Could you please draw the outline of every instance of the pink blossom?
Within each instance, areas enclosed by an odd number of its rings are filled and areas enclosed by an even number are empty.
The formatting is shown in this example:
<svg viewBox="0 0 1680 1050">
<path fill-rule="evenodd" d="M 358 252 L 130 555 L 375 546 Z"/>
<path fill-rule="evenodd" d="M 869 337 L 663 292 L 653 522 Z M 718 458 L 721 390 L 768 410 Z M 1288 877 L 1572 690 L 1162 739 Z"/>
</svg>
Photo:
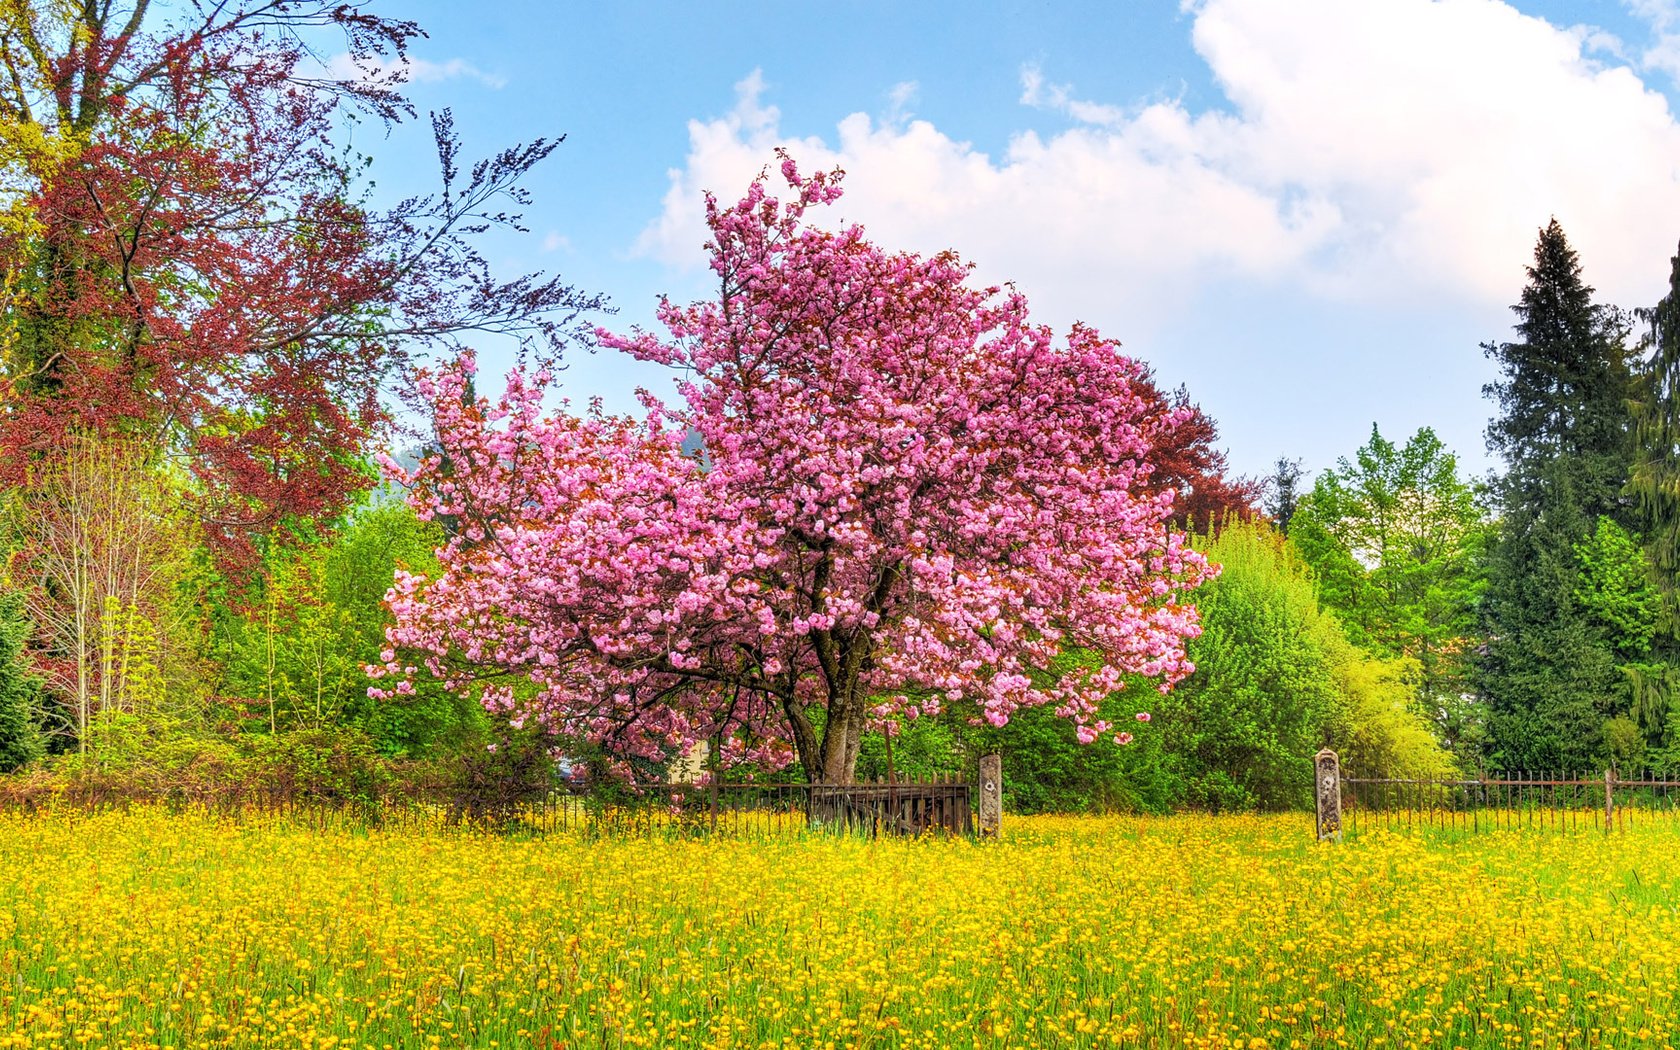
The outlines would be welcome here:
<svg viewBox="0 0 1680 1050">
<path fill-rule="evenodd" d="M 791 202 L 770 200 L 762 177 L 735 207 L 706 201 L 720 299 L 657 310 L 669 335 L 597 333 L 604 346 L 681 370 L 679 408 L 644 396 L 644 419 L 543 412 L 549 377 L 515 372 L 497 402 L 471 395 L 472 356 L 421 377 L 438 449 L 407 479 L 421 515 L 453 523 L 434 578 L 400 573 L 387 599 L 395 618 L 380 674 L 409 680 L 416 668 L 501 710 L 521 709 L 558 736 L 592 739 L 624 757 L 665 758 L 722 735 L 724 761 L 802 762 L 816 779 L 848 779 L 859 732 L 951 706 L 998 726 L 1020 708 L 1052 705 L 1088 741 L 1108 731 L 1096 712 L 1128 675 L 1150 678 L 1164 691 L 1190 671 L 1182 643 L 1199 630 L 1186 594 L 1212 571 L 1165 523 L 1172 501 L 1144 494 L 1150 433 L 1140 366 L 1092 329 L 1077 325 L 1061 339 L 1031 318 L 1019 292 L 971 286 L 969 268 L 950 252 L 927 257 L 883 251 L 852 226 L 832 233 L 803 225 L 804 212 L 840 196 L 839 172 L 803 177 L 783 158 Z M 1042 673 L 1071 648 L 1093 656 L 1056 678 Z M 697 435 L 705 455 L 684 452 L 685 436 Z"/>
</svg>

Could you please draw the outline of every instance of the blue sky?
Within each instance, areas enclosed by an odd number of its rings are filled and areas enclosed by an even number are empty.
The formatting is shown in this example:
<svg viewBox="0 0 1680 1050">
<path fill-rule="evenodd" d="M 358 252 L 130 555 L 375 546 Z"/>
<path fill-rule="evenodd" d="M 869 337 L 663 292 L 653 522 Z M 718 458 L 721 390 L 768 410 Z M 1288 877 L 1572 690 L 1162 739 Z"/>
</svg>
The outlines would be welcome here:
<svg viewBox="0 0 1680 1050">
<path fill-rule="evenodd" d="M 1494 376 L 1477 343 L 1505 338 L 1536 230 L 1555 213 L 1606 301 L 1637 307 L 1660 296 L 1680 232 L 1680 123 L 1673 117 L 1680 64 L 1680 0 L 1505 4 L 1482 0 L 1212 0 L 1194 3 L 790 4 L 562 4 L 504 0 L 474 4 L 389 0 L 379 10 L 419 21 L 431 36 L 416 49 L 411 94 L 421 110 L 452 107 L 470 153 L 564 132 L 568 141 L 531 179 L 530 235 L 498 238 L 491 256 L 505 271 L 550 270 L 614 299 L 618 325 L 649 324 L 658 294 L 684 300 L 706 294 L 699 192 L 733 198 L 783 144 L 806 166 L 845 166 L 848 192 L 830 218 L 862 222 L 883 245 L 926 251 L 955 247 L 990 281 L 1014 280 L 1049 323 L 1090 322 L 1154 366 L 1165 386 L 1183 385 L 1219 421 L 1236 470 L 1260 475 L 1282 454 L 1322 469 L 1362 444 L 1374 421 L 1392 438 L 1432 425 L 1471 471 L 1485 471 L 1483 384 Z M 427 189 L 435 171 L 422 121 L 384 135 L 370 126 L 357 131 L 382 196 Z M 635 386 L 668 391 L 669 375 L 607 352 L 572 354 L 563 392 L 630 411 Z M 509 347 L 484 346 L 486 372 L 506 367 Z"/>
</svg>

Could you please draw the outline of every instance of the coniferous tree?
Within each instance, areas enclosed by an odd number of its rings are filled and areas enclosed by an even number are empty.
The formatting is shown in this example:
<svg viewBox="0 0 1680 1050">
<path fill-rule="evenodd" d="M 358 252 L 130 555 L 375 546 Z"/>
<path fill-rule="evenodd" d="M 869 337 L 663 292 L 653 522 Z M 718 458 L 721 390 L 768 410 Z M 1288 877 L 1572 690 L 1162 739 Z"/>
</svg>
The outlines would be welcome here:
<svg viewBox="0 0 1680 1050">
<path fill-rule="evenodd" d="M 1273 474 L 1264 481 L 1266 491 L 1263 509 L 1280 531 L 1287 535 L 1289 524 L 1299 504 L 1304 476 L 1301 460 L 1280 456 L 1275 464 Z"/>
<path fill-rule="evenodd" d="M 0 774 L 12 772 L 41 755 L 41 738 L 34 721 L 34 708 L 41 683 L 29 667 L 23 649 L 30 627 L 22 612 L 22 603 L 16 594 L 0 592 Z"/>
<path fill-rule="evenodd" d="M 1628 492 L 1632 500 L 1633 523 L 1642 537 L 1651 580 L 1659 597 L 1659 614 L 1650 663 L 1631 670 L 1637 720 L 1646 730 L 1647 743 L 1680 759 L 1680 705 L 1674 701 L 1680 690 L 1680 256 L 1672 256 L 1668 294 L 1654 308 L 1639 312 L 1649 328 L 1642 348 L 1649 354 L 1638 376 L 1638 395 L 1631 403 L 1635 448 Z"/>
<path fill-rule="evenodd" d="M 1640 313 L 1650 327 L 1644 344 L 1650 355 L 1639 375 L 1638 397 L 1633 401 L 1634 454 L 1629 485 L 1634 521 L 1644 538 L 1657 586 L 1670 599 L 1680 591 L 1680 253 L 1671 258 L 1669 293 L 1652 309 Z"/>
<path fill-rule="evenodd" d="M 1630 659 L 1582 604 L 1584 563 L 1578 549 L 1595 535 L 1601 517 L 1625 525 L 1630 513 L 1622 498 L 1632 449 L 1626 404 L 1632 391 L 1626 324 L 1619 311 L 1593 302 L 1593 289 L 1583 281 L 1579 261 L 1555 218 L 1540 233 L 1528 284 L 1515 307 L 1518 340 L 1483 347 L 1501 368 L 1501 378 L 1484 389 L 1500 409 L 1487 431 L 1489 448 L 1506 459 L 1507 471 L 1494 487 L 1502 519 L 1491 553 L 1484 613 L 1489 643 L 1478 668 L 1495 760 L 1512 769 L 1587 769 L 1605 760 L 1604 725 L 1627 711 L 1632 701 L 1624 666 Z"/>
</svg>

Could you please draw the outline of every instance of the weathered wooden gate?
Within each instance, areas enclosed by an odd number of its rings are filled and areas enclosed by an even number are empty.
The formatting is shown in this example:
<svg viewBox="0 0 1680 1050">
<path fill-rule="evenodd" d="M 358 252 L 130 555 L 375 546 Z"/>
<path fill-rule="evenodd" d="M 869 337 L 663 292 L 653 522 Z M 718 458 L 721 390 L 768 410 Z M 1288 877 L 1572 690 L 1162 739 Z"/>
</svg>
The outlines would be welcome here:
<svg viewBox="0 0 1680 1050">
<path fill-rule="evenodd" d="M 809 789 L 809 815 L 814 824 L 851 827 L 875 833 L 918 835 L 928 833 L 971 834 L 974 830 L 974 785 L 953 776 L 917 782 L 876 782 L 845 785 L 812 785 Z"/>
</svg>

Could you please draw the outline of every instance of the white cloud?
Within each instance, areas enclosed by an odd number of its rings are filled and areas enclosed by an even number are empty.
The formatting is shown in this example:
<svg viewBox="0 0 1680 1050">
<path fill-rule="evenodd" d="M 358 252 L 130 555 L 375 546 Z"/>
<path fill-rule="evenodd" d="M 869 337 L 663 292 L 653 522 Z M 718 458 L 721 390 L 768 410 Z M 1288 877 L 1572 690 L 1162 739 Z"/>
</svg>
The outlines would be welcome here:
<svg viewBox="0 0 1680 1050">
<path fill-rule="evenodd" d="M 1645 68 L 1661 71 L 1672 78 L 1680 78 L 1680 24 L 1680 7 L 1672 0 L 1624 0 L 1624 6 L 1637 18 L 1645 22 L 1651 33 L 1651 43 L 1639 57 Z"/>
<path fill-rule="evenodd" d="M 339 53 L 327 61 L 325 69 L 330 76 L 344 80 L 389 83 L 435 83 L 459 79 L 475 80 L 486 87 L 497 90 L 506 86 L 506 78 L 483 70 L 462 58 L 453 58 L 437 62 L 411 56 L 402 59 L 376 60 L 357 63 L 348 53 Z"/>
<path fill-rule="evenodd" d="M 1037 64 L 1024 67 L 1021 72 L 1022 94 L 1019 100 L 1023 105 L 1062 112 L 1078 122 L 1110 127 L 1120 127 L 1125 121 L 1127 114 L 1122 107 L 1073 98 L 1071 85 L 1047 83 Z"/>
<path fill-rule="evenodd" d="M 986 279 L 1014 278 L 1052 318 L 1092 317 L 1125 338 L 1148 330 L 1219 279 L 1288 284 L 1327 299 L 1394 306 L 1445 300 L 1478 308 L 1513 301 L 1538 228 L 1555 214 L 1583 256 L 1588 278 L 1613 300 L 1634 304 L 1655 299 L 1680 227 L 1680 130 L 1664 99 L 1614 58 L 1615 39 L 1586 27 L 1557 27 L 1492 0 L 1210 0 L 1193 6 L 1193 42 L 1229 101 L 1229 110 L 1193 114 L 1178 100 L 1092 102 L 1032 66 L 1022 70 L 1022 103 L 1066 115 L 1072 125 L 1047 136 L 1021 130 L 996 157 L 952 138 L 926 120 L 879 124 L 854 112 L 828 138 L 783 136 L 758 72 L 737 84 L 737 105 L 725 117 L 690 122 L 690 150 L 638 248 L 677 265 L 700 264 L 702 189 L 733 198 L 784 144 L 805 168 L 844 166 L 849 190 L 837 209 L 888 245 L 931 251 L 951 246 L 980 263 Z"/>
<path fill-rule="evenodd" d="M 919 92 L 919 83 L 913 80 L 896 83 L 887 93 L 888 108 L 883 118 L 884 123 L 898 125 L 903 123 L 913 116 L 910 108 L 916 99 Z"/>
<path fill-rule="evenodd" d="M 902 126 L 878 125 L 861 112 L 843 119 L 833 145 L 816 138 L 793 139 L 780 133 L 778 111 L 762 102 L 763 78 L 756 72 L 737 85 L 737 105 L 717 121 L 691 121 L 688 164 L 673 172 L 662 215 L 643 232 L 637 249 L 680 266 L 699 265 L 705 239 L 701 193 L 710 188 L 726 199 L 738 194 L 771 159 L 774 147 L 785 144 L 806 171 L 839 165 L 847 169 L 847 190 L 837 214 L 865 223 L 884 244 L 930 252 L 953 246 L 984 265 L 987 279 L 1020 278 L 1037 303 L 1058 300 L 1069 310 L 1094 296 L 1160 306 L 1159 295 L 1188 293 L 1184 275 L 1207 266 L 1263 272 L 1276 258 L 1293 254 L 1300 228 L 1325 221 L 1310 208 L 1280 209 L 1265 195 L 1197 162 L 1185 151 L 1186 117 L 1168 107 L 1146 113 L 1122 135 L 1080 128 L 1045 141 L 1028 132 L 1012 140 L 1007 155 L 996 160 L 919 119 Z M 1180 200 L 1203 220 L 1185 224 L 1181 212 L 1132 205 L 1139 195 Z"/>
<path fill-rule="evenodd" d="M 558 231 L 552 230 L 546 233 L 542 243 L 542 250 L 546 253 L 564 250 L 569 251 L 573 245 L 566 235 Z"/>
</svg>

